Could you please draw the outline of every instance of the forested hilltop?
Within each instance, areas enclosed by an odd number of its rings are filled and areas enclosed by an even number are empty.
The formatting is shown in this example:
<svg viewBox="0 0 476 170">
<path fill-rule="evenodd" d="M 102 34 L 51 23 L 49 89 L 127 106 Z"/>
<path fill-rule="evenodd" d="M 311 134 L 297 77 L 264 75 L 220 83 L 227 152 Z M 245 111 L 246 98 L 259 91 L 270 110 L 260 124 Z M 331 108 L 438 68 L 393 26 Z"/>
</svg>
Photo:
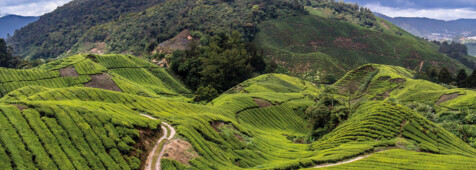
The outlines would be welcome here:
<svg viewBox="0 0 476 170">
<path fill-rule="evenodd" d="M 41 16 L 39 20 L 15 32 L 15 35 L 9 39 L 9 44 L 16 50 L 17 54 L 30 59 L 45 58 L 55 58 L 70 49 L 83 35 L 87 31 L 92 27 L 113 21 L 129 13 L 142 11 L 156 4 L 163 2 L 163 0 L 123 0 L 119 1 L 113 0 L 74 0 L 52 12 Z"/>
<path fill-rule="evenodd" d="M 353 4 L 328 0 L 280 0 L 272 1 L 256 0 L 212 1 L 168 0 L 163 2 L 159 1 L 110 2 L 106 1 L 74 1 L 43 17 L 38 21 L 19 31 L 8 42 L 18 54 L 29 59 L 65 57 L 81 53 L 108 54 L 114 53 L 129 54 L 160 60 L 165 58 L 169 64 L 174 57 L 162 57 L 178 49 L 183 50 L 189 49 L 188 37 L 196 41 L 198 46 L 208 46 L 214 36 L 222 34 L 229 34 L 233 31 L 239 31 L 242 43 L 250 43 L 264 59 L 268 66 L 267 71 L 289 74 L 317 83 L 326 83 L 334 81 L 353 68 L 368 63 L 376 63 L 398 65 L 415 70 L 424 71 L 434 67 L 438 68 L 445 67 L 454 72 L 460 69 L 467 69 L 474 64 L 474 60 L 464 60 L 465 64 L 439 52 L 435 45 L 412 35 L 384 20 L 373 15 L 371 11 Z M 97 6 L 100 10 L 88 11 L 90 6 Z"/>
</svg>

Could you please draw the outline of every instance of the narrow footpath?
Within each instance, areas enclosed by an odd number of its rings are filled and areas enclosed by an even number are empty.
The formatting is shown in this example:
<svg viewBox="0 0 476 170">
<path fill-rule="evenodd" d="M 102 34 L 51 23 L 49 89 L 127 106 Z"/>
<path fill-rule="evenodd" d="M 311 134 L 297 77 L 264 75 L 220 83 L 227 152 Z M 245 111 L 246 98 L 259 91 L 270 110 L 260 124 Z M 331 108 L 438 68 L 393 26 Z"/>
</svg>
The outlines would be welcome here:
<svg viewBox="0 0 476 170">
<path fill-rule="evenodd" d="M 164 122 L 162 122 L 162 124 L 161 128 L 163 132 L 163 136 L 159 139 L 153 149 L 149 154 L 147 158 L 145 169 L 146 170 L 160 170 L 161 168 L 161 161 L 160 161 L 164 154 L 167 143 L 167 141 L 172 139 L 175 135 L 176 134 L 176 130 L 170 125 Z M 148 115 L 142 114 L 141 115 L 149 118 L 154 120 L 158 120 L 157 119 Z M 166 142 L 161 146 L 163 147 L 160 146 L 162 142 Z M 155 165 L 153 165 L 154 160 L 155 158 Z M 165 127 L 167 125 L 168 129 Z"/>
<path fill-rule="evenodd" d="M 315 166 L 312 168 L 321 168 L 326 167 L 335 166 L 343 164 L 351 163 L 357 161 L 368 157 L 373 154 L 375 154 L 381 152 L 387 151 L 388 150 L 385 150 L 376 152 L 370 154 L 357 157 L 350 160 L 340 162 L 333 164 L 328 164 Z"/>
</svg>

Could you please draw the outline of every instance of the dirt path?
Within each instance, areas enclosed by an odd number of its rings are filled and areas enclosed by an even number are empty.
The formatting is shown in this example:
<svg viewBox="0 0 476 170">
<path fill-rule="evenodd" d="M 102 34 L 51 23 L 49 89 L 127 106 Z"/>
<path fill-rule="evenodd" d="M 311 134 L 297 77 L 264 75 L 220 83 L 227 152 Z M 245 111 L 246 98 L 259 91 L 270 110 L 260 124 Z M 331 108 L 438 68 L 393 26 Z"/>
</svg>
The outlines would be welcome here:
<svg viewBox="0 0 476 170">
<path fill-rule="evenodd" d="M 319 165 L 312 168 L 321 168 L 326 167 L 335 166 L 343 164 L 345 164 L 357 161 L 368 157 L 373 154 L 375 154 L 381 152 L 387 151 L 389 150 L 385 150 L 381 151 L 375 152 L 371 154 L 370 154 L 357 157 L 353 159 L 341 162 L 340 162 L 333 164 Z"/>
<path fill-rule="evenodd" d="M 161 126 L 163 133 L 164 131 L 163 136 L 159 139 L 153 149 L 149 154 L 147 158 L 145 169 L 146 170 L 160 170 L 161 166 L 160 161 L 163 156 L 165 152 L 164 151 L 166 147 L 166 142 L 162 147 L 162 148 L 159 148 L 161 143 L 165 140 L 170 140 L 175 136 L 176 132 L 176 130 L 170 125 L 162 121 L 162 125 L 166 125 L 164 126 Z M 155 120 L 157 119 L 148 115 L 142 114 L 140 115 L 147 117 L 151 119 Z M 154 161 L 154 157 L 156 157 L 156 163 L 157 164 L 153 165 L 152 164 Z M 160 149 L 160 152 L 157 156 L 157 149 L 158 151 Z M 165 126 L 167 125 L 168 129 L 167 128 Z M 169 129 L 170 133 L 168 130 Z"/>
</svg>

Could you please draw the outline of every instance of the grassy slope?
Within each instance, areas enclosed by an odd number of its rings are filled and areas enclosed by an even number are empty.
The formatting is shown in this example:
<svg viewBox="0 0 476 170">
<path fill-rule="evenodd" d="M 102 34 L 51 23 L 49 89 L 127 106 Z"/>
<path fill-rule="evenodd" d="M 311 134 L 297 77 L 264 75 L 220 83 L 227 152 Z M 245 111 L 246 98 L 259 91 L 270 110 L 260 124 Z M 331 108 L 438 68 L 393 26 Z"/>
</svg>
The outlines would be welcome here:
<svg viewBox="0 0 476 170">
<path fill-rule="evenodd" d="M 441 54 L 429 43 L 407 33 L 403 30 L 382 19 L 377 19 L 384 31 L 381 32 L 355 25 L 346 22 L 328 18 L 325 10 L 316 10 L 308 7 L 311 15 L 305 16 L 290 17 L 282 19 L 272 20 L 261 23 L 259 27 L 260 31 L 255 39 L 255 43 L 265 50 L 269 60 L 273 61 L 285 67 L 289 72 L 304 78 L 306 73 L 315 74 L 317 69 L 321 77 L 327 73 L 342 75 L 351 69 L 367 63 L 373 63 L 397 65 L 412 69 L 418 68 L 423 60 L 424 62 L 424 67 L 446 65 L 453 69 L 466 68 L 456 61 L 446 56 Z M 403 34 L 398 36 L 396 32 Z"/>
<path fill-rule="evenodd" d="M 292 77 L 280 74 L 268 74 L 251 79 L 235 87 L 206 105 L 200 105 L 183 102 L 183 97 L 149 97 L 128 92 L 124 93 L 84 87 L 49 87 L 29 86 L 17 89 L 0 99 L 2 114 L 14 116 L 2 124 L 6 130 L 0 134 L 0 154 L 5 156 L 0 165 L 8 170 L 10 166 L 43 167 L 67 158 L 73 162 L 71 166 L 124 167 L 136 167 L 126 149 L 139 140 L 137 128 L 154 129 L 159 122 L 146 119 L 138 114 L 148 114 L 170 123 L 177 129 L 178 134 L 192 144 L 193 148 L 201 156 L 191 160 L 191 168 L 204 169 L 251 168 L 261 169 L 310 167 L 316 164 L 339 161 L 360 155 L 382 147 L 393 147 L 402 137 L 417 143 L 422 151 L 451 155 L 464 161 L 476 155 L 476 151 L 453 135 L 404 106 L 384 101 L 366 102 L 359 106 L 353 115 L 333 132 L 310 144 L 293 143 L 287 136 L 306 136 L 310 130 L 310 125 L 304 117 L 304 110 L 315 103 L 321 90 L 311 83 Z M 147 82 L 149 78 L 145 77 L 137 80 L 123 76 L 114 70 L 132 63 L 142 63 L 138 59 L 126 56 L 96 56 L 93 60 L 85 58 L 91 64 L 100 65 L 115 78 L 120 76 L 131 83 L 146 89 L 152 89 Z M 51 135 L 65 134 L 75 140 L 69 142 L 69 138 L 57 138 L 67 144 L 43 142 L 30 142 L 29 138 L 36 138 L 40 141 L 51 139 L 43 136 L 41 132 L 47 132 L 47 128 L 53 131 Z M 412 75 L 411 71 L 402 68 L 379 65 L 371 65 L 382 69 L 378 72 L 404 76 Z M 35 127 L 35 121 L 26 122 L 29 126 L 16 124 L 18 118 L 28 118 L 31 114 L 36 121 L 47 124 L 32 132 L 27 129 L 12 127 Z M 60 62 L 48 64 L 36 69 L 40 70 L 66 67 L 78 59 L 67 58 Z M 187 167 L 173 160 L 163 159 L 162 164 L 164 169 Z M 45 152 L 50 153 L 53 163 L 43 165 L 43 160 L 33 160 Z M 60 159 L 62 152 L 50 152 L 49 147 L 62 148 L 71 155 Z M 255 98 L 269 102 L 269 107 L 261 107 L 256 103 Z M 120 137 L 109 131 L 111 127 L 125 134 Z M 223 122 L 224 127 L 212 127 L 215 122 Z M 12 106 L 19 104 L 29 109 L 20 110 Z M 343 87 L 348 76 L 337 84 Z M 11 145 L 10 141 L 18 141 L 21 145 Z M 62 129 L 66 132 L 54 132 L 54 129 Z M 72 158 L 80 159 L 75 165 Z M 92 148 L 83 152 L 75 150 Z M 123 152 L 108 152 L 117 149 Z M 89 157 L 93 153 L 99 158 Z M 84 154 L 76 158 L 73 154 Z M 87 165 L 86 161 L 97 161 Z M 436 160 L 445 158 L 437 156 Z M 112 63 L 117 66 L 108 66 Z M 77 149 L 69 152 L 71 148 Z"/>
</svg>

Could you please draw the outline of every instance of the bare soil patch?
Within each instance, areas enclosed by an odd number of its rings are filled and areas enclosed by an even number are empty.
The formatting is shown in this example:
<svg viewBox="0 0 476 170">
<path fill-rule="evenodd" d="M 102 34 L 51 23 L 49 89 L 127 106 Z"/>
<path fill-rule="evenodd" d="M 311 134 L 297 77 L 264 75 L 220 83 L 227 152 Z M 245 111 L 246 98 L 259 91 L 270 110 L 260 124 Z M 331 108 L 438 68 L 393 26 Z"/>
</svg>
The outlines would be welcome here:
<svg viewBox="0 0 476 170">
<path fill-rule="evenodd" d="M 17 104 L 16 105 L 12 105 L 16 107 L 21 111 L 22 111 L 26 109 L 28 109 L 28 107 L 23 105 Z"/>
<path fill-rule="evenodd" d="M 397 79 L 392 79 L 388 81 L 390 82 L 400 84 L 402 84 L 406 82 L 406 79 L 402 78 L 395 78 Z"/>
<path fill-rule="evenodd" d="M 262 108 L 271 107 L 272 105 L 271 103 L 265 100 L 257 98 L 254 98 L 255 103 L 259 105 L 258 106 Z"/>
<path fill-rule="evenodd" d="M 140 138 L 136 142 L 134 146 L 135 150 L 132 150 L 134 151 L 129 154 L 133 155 L 137 154 L 137 151 L 140 150 L 142 151 L 139 157 L 141 161 L 142 169 L 145 167 L 148 155 L 148 153 L 152 151 L 152 150 L 156 144 L 156 141 L 162 136 L 163 136 L 162 132 L 160 130 L 162 128 L 156 128 L 159 130 L 144 129 L 137 129 L 139 130 Z"/>
<path fill-rule="evenodd" d="M 112 79 L 111 75 L 110 75 L 106 73 L 101 73 L 103 74 L 90 75 L 91 79 L 91 81 L 87 83 L 84 84 L 85 87 L 99 88 L 102 89 L 114 91 L 122 92 L 122 91 Z"/>
<path fill-rule="evenodd" d="M 381 22 L 381 25 L 388 30 L 390 29 L 388 25 L 384 22 Z"/>
<path fill-rule="evenodd" d="M 93 54 L 97 54 L 101 55 L 104 54 L 105 49 L 106 47 L 106 43 L 102 42 L 99 42 L 95 43 L 95 45 L 96 47 L 90 50 L 89 52 Z"/>
<path fill-rule="evenodd" d="M 62 77 L 78 77 L 79 75 L 79 74 L 75 69 L 73 66 L 69 66 L 65 68 L 62 68 L 59 70 L 61 78 Z"/>
<path fill-rule="evenodd" d="M 171 39 L 164 42 L 160 43 L 154 52 L 155 53 L 170 53 L 176 50 L 186 50 L 189 46 L 189 45 L 192 41 L 194 39 L 191 35 L 190 31 L 188 30 L 184 30 L 177 35 Z"/>
<path fill-rule="evenodd" d="M 219 129 L 225 125 L 225 123 L 221 121 L 212 121 L 214 122 L 210 122 L 210 124 L 215 131 L 220 132 L 222 131 Z"/>
<path fill-rule="evenodd" d="M 192 145 L 188 142 L 180 139 L 169 141 L 171 142 L 166 145 L 166 153 L 165 153 L 163 158 L 166 158 L 175 160 L 181 163 L 186 165 L 190 165 L 189 161 L 194 158 L 199 156 L 197 152 L 193 149 Z"/>
<path fill-rule="evenodd" d="M 459 93 L 454 93 L 450 94 L 445 94 L 441 96 L 439 100 L 434 104 L 437 105 L 438 105 L 444 102 L 455 99 L 456 98 L 459 96 Z"/>
</svg>

